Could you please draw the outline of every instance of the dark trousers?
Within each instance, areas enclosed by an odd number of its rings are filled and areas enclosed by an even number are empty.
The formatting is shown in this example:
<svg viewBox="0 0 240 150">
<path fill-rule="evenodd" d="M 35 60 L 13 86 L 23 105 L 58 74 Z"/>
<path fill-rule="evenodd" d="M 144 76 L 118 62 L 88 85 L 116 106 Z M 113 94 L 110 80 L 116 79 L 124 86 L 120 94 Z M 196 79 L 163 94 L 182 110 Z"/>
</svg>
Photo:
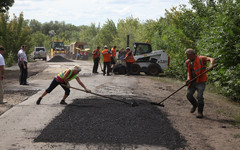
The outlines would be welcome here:
<svg viewBox="0 0 240 150">
<path fill-rule="evenodd" d="M 110 64 L 111 66 L 110 62 L 104 62 L 103 73 L 105 76 L 106 72 L 106 67 L 107 69 L 107 75 L 109 75 L 111 71 L 111 67 Z"/>
<path fill-rule="evenodd" d="M 99 61 L 99 58 L 95 58 L 94 60 L 93 71 L 91 72 L 96 73 L 97 73 Z"/>
<path fill-rule="evenodd" d="M 54 78 L 51 83 L 50 85 L 46 90 L 47 93 L 52 93 L 50 92 L 54 89 L 60 84 L 60 85 L 64 90 L 65 91 L 65 95 L 69 95 L 70 93 L 70 89 L 62 85 L 63 84 L 67 85 L 64 83 L 61 84 L 60 82 L 59 82 Z"/>
<path fill-rule="evenodd" d="M 131 73 L 132 63 L 130 62 L 126 62 L 127 70 L 127 74 L 130 75 Z"/>
<path fill-rule="evenodd" d="M 28 71 L 27 62 L 24 62 L 24 63 L 26 67 L 25 69 L 24 66 L 22 63 L 23 62 L 19 62 L 18 64 L 20 69 L 19 81 L 20 85 L 27 84 Z"/>
<path fill-rule="evenodd" d="M 187 92 L 187 98 L 192 105 L 196 107 L 197 105 L 198 107 L 198 112 L 202 112 L 201 113 L 203 112 L 204 104 L 204 98 L 203 96 L 206 85 L 206 84 L 207 83 L 203 82 L 197 84 L 196 82 L 192 82 L 190 86 L 188 87 Z M 197 91 L 197 101 L 194 96 L 193 96 L 196 91 Z"/>
</svg>

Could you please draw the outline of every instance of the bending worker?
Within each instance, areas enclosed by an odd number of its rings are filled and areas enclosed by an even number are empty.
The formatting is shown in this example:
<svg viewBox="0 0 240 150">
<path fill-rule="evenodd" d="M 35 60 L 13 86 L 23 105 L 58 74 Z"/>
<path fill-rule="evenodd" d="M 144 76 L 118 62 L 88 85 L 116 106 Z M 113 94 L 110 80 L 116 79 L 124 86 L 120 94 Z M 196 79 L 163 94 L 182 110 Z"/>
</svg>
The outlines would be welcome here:
<svg viewBox="0 0 240 150">
<path fill-rule="evenodd" d="M 194 113 L 197 107 L 198 109 L 198 113 L 197 118 L 203 118 L 204 100 L 203 94 L 206 86 L 207 76 L 207 74 L 205 73 L 199 77 L 188 85 L 187 94 L 187 98 L 190 102 L 192 104 L 192 108 L 190 111 L 190 113 Z M 186 55 L 188 59 L 185 63 L 186 63 L 188 69 L 187 78 L 187 83 L 191 80 L 205 71 L 206 71 L 207 62 L 209 61 L 210 63 L 209 69 L 211 69 L 213 68 L 213 64 L 215 59 L 210 57 L 204 56 L 200 56 L 196 55 L 194 50 L 192 49 L 187 49 L 185 52 Z M 196 100 L 193 95 L 194 95 L 195 91 L 197 91 L 197 102 Z"/>
<path fill-rule="evenodd" d="M 69 81 L 73 80 L 71 79 L 76 79 L 79 84 L 84 88 L 86 92 L 91 92 L 90 90 L 86 88 L 84 84 L 83 84 L 78 76 L 78 74 L 81 70 L 82 69 L 78 66 L 74 66 L 74 68 L 71 68 L 64 71 L 60 73 L 56 76 L 55 76 L 50 85 L 38 99 L 36 103 L 38 105 L 39 105 L 42 99 L 45 95 L 49 93 L 60 84 L 61 86 L 65 91 L 65 93 L 62 100 L 61 100 L 60 104 L 64 104 L 66 105 L 65 99 L 69 96 L 70 92 L 69 85 Z"/>
</svg>

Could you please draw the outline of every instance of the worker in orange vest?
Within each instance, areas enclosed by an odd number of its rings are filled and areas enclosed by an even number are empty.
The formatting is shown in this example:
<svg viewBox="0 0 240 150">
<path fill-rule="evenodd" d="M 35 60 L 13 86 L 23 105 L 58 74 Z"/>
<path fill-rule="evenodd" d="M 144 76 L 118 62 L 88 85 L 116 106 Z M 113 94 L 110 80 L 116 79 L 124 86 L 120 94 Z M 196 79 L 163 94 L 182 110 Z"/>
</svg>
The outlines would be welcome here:
<svg viewBox="0 0 240 150">
<path fill-rule="evenodd" d="M 133 54 L 129 47 L 127 47 L 126 50 L 128 52 L 126 52 L 124 60 L 126 61 L 127 69 L 127 75 L 130 75 L 131 73 L 132 64 L 136 61 L 135 60 L 133 56 Z"/>
<path fill-rule="evenodd" d="M 103 52 L 102 50 L 103 60 L 104 65 L 103 69 L 103 73 L 104 77 L 106 73 L 106 67 L 107 69 L 107 76 L 112 76 L 110 75 L 111 69 L 111 65 L 110 67 L 111 59 L 111 51 L 108 51 L 107 45 L 105 45 L 104 48 Z"/>
<path fill-rule="evenodd" d="M 118 46 L 114 46 L 111 50 L 111 54 L 112 52 L 111 57 L 111 71 L 114 66 L 116 62 L 115 60 L 116 58 L 116 47 Z"/>
<path fill-rule="evenodd" d="M 187 98 L 192 105 L 192 107 L 190 111 L 190 113 L 194 113 L 197 107 L 198 109 L 198 113 L 197 118 L 203 118 L 204 100 L 203 94 L 206 86 L 207 76 L 207 74 L 206 73 L 202 75 L 195 80 L 193 82 L 189 83 L 190 80 L 199 75 L 205 71 L 206 71 L 207 63 L 209 60 L 210 64 L 209 69 L 211 69 L 213 68 L 213 64 L 215 60 L 215 59 L 210 57 L 204 56 L 200 56 L 196 55 L 194 50 L 189 48 L 189 49 L 186 50 L 185 53 L 188 59 L 185 63 L 186 63 L 188 69 L 187 78 L 188 89 L 187 90 Z M 195 99 L 193 95 L 194 95 L 195 91 L 197 91 L 197 100 Z"/>
<path fill-rule="evenodd" d="M 94 63 L 93 67 L 93 71 L 91 72 L 95 73 L 99 73 L 96 71 L 98 70 L 98 66 L 100 59 L 100 46 L 98 46 L 97 49 L 95 49 L 92 53 Z"/>
</svg>

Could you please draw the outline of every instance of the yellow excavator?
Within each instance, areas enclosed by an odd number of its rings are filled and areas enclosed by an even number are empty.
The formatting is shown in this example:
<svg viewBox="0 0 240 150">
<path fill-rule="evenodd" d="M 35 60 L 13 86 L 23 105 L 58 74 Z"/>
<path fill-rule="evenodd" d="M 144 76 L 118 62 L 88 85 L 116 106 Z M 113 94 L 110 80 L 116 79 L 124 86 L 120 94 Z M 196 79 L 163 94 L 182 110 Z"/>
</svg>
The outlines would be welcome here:
<svg viewBox="0 0 240 150">
<path fill-rule="evenodd" d="M 64 46 L 64 42 L 62 41 L 55 40 L 51 42 L 51 44 L 50 57 L 52 58 L 56 55 L 60 55 L 64 57 L 66 53 L 65 47 Z"/>
</svg>

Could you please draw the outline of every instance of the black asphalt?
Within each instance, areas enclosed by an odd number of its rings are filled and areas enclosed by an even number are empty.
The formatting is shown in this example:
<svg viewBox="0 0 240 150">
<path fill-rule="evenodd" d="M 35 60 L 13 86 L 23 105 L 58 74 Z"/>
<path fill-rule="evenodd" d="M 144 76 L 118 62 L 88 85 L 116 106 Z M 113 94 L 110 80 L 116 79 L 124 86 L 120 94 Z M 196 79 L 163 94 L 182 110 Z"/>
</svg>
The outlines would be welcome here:
<svg viewBox="0 0 240 150">
<path fill-rule="evenodd" d="M 37 142 L 61 142 L 85 144 L 98 144 L 121 145 L 148 145 L 164 147 L 171 149 L 185 148 L 186 144 L 186 140 L 181 136 L 179 132 L 174 129 L 169 121 L 166 117 L 167 114 L 161 111 L 162 108 L 158 109 L 157 106 L 151 105 L 145 101 L 134 98 L 133 100 L 140 104 L 136 107 L 122 103 L 116 101 L 116 102 L 106 99 L 99 99 L 99 97 L 90 97 L 87 99 L 75 99 L 73 103 L 66 106 L 62 113 L 53 120 L 41 133 L 34 141 Z"/>
</svg>

